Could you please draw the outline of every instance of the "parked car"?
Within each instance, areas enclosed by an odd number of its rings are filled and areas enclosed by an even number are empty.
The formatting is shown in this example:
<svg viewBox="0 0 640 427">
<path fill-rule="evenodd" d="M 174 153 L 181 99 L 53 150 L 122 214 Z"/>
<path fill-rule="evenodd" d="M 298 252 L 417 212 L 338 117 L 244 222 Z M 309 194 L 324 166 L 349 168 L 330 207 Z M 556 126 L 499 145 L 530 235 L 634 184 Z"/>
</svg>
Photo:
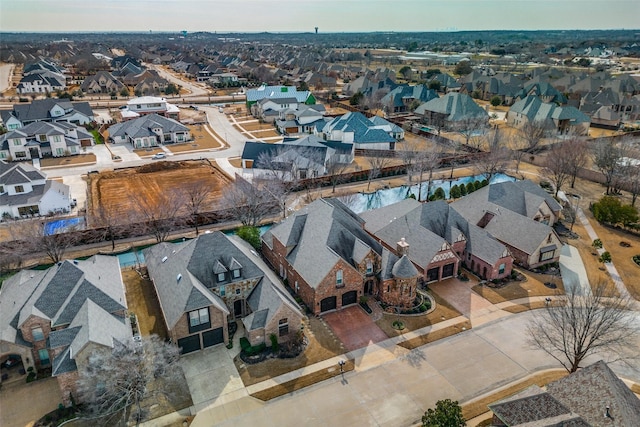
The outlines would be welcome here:
<svg viewBox="0 0 640 427">
<path fill-rule="evenodd" d="M 21 357 L 18 355 L 12 354 L 8 356 L 8 358 L 0 365 L 4 368 L 11 368 L 16 366 L 20 364 L 21 362 Z"/>
<path fill-rule="evenodd" d="M 164 159 L 166 158 L 166 154 L 164 153 L 156 153 L 156 154 L 152 156 L 152 159 Z"/>
</svg>

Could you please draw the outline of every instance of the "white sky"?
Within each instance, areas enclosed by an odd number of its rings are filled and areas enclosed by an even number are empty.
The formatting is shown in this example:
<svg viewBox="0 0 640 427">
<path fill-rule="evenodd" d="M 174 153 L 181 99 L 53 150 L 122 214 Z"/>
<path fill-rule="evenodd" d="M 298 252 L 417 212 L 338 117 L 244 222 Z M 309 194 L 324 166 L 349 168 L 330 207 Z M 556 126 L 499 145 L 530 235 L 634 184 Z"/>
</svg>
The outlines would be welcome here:
<svg viewBox="0 0 640 427">
<path fill-rule="evenodd" d="M 320 32 L 399 31 L 476 30 L 514 29 L 533 30 L 556 29 L 640 29 L 640 0 L 371 0 L 93 0 L 0 0 L 0 31 L 58 32 L 75 31 L 186 31 L 291 32 L 312 31 L 317 25 Z"/>
</svg>

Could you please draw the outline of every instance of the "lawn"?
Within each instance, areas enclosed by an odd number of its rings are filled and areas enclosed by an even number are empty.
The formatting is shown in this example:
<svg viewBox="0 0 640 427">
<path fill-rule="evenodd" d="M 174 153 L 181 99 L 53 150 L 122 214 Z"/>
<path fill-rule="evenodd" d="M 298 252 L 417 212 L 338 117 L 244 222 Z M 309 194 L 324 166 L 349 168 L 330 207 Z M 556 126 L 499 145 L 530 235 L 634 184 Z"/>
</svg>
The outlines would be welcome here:
<svg viewBox="0 0 640 427">
<path fill-rule="evenodd" d="M 304 333 L 308 340 L 308 344 L 304 352 L 295 358 L 289 359 L 271 359 L 252 365 L 246 365 L 237 355 L 234 361 L 236 367 L 245 386 L 252 385 L 283 374 L 330 358 L 344 353 L 344 349 L 341 343 L 334 335 L 326 323 L 320 319 L 315 317 L 311 317 L 304 322 Z M 306 383 L 299 387 L 300 388 L 310 384 L 305 384 L 312 378 L 302 379 L 300 384 Z M 298 387 L 294 385 L 287 385 L 286 388 L 291 387 Z"/>
<path fill-rule="evenodd" d="M 522 270 L 515 270 L 526 277 L 526 281 L 512 281 L 508 283 L 503 287 L 497 288 L 479 284 L 471 289 L 476 293 L 494 304 L 517 299 L 538 296 L 546 296 L 564 293 L 561 277 L 557 276 L 538 274 Z M 552 289 L 544 285 L 545 282 L 550 282 L 556 285 L 558 289 Z"/>
<path fill-rule="evenodd" d="M 75 165 L 84 164 L 96 164 L 96 158 L 95 154 L 91 153 L 82 153 L 82 154 L 70 156 L 60 157 L 56 157 L 44 158 L 40 160 L 41 167 L 58 167 Z"/>
<path fill-rule="evenodd" d="M 195 125 L 189 127 L 193 140 L 187 143 L 173 144 L 165 145 L 173 153 L 180 152 L 201 150 L 218 149 L 223 148 L 222 138 L 212 136 L 208 127 L 208 125 Z"/>
</svg>

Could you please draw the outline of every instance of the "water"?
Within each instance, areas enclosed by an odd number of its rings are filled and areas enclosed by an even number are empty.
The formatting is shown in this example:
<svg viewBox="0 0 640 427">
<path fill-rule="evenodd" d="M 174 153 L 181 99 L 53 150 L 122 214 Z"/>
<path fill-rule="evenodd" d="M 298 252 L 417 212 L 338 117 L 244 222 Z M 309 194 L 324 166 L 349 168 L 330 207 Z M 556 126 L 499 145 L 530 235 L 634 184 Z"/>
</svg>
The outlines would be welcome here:
<svg viewBox="0 0 640 427">
<path fill-rule="evenodd" d="M 418 196 L 418 184 L 410 186 L 404 185 L 399 187 L 387 189 L 379 190 L 373 193 L 360 193 L 347 197 L 343 200 L 347 206 L 357 213 L 390 205 L 405 199 L 411 194 Z M 484 178 L 480 175 L 464 177 L 452 180 L 446 179 L 432 180 L 430 195 L 439 187 L 443 189 L 448 199 L 451 186 L 457 185 L 466 184 L 477 180 L 481 182 Z M 516 181 L 516 178 L 503 174 L 498 174 L 492 177 L 491 184 L 509 181 Z M 427 198 L 426 192 L 428 184 L 424 181 L 422 185 L 421 195 L 422 201 Z"/>
<path fill-rule="evenodd" d="M 129 267 L 144 263 L 144 257 L 141 250 L 134 250 L 126 252 L 116 255 L 117 257 L 121 268 L 125 267 Z"/>
<path fill-rule="evenodd" d="M 44 233 L 46 235 L 52 235 L 58 233 L 71 231 L 72 228 L 82 228 L 80 227 L 84 222 L 84 218 L 77 217 L 73 218 L 61 219 L 57 220 L 48 222 L 45 224 Z"/>
</svg>

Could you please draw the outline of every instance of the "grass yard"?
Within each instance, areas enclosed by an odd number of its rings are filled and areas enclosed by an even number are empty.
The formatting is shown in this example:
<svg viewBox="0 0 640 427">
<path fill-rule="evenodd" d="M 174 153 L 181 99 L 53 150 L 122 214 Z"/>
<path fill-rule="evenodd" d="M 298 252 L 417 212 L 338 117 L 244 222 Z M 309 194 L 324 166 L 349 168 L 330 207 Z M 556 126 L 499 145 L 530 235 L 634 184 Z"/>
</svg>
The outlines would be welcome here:
<svg viewBox="0 0 640 427">
<path fill-rule="evenodd" d="M 322 320 L 315 317 L 311 317 L 304 322 L 304 332 L 309 342 L 304 352 L 295 358 L 291 359 L 271 359 L 252 365 L 246 365 L 237 355 L 234 361 L 235 365 L 245 386 L 251 385 L 283 374 L 330 358 L 345 353 L 341 343 L 333 334 L 329 327 Z M 301 380 L 300 386 L 288 385 L 284 388 L 293 387 L 301 388 L 312 383 L 305 383 L 313 378 L 308 378 L 305 380 Z M 281 394 L 288 393 L 286 391 Z"/>
<path fill-rule="evenodd" d="M 542 296 L 553 295 L 564 292 L 561 277 L 541 274 L 537 274 L 521 270 L 516 270 L 527 278 L 525 281 L 512 281 L 500 288 L 494 288 L 484 285 L 476 285 L 471 289 L 476 293 L 494 304 L 506 301 L 536 296 Z M 553 282 L 557 287 L 557 289 L 552 289 L 545 286 L 543 282 Z"/>
<path fill-rule="evenodd" d="M 256 121 L 246 123 L 242 123 L 238 125 L 244 130 L 249 132 L 265 130 L 274 130 L 274 126 L 271 124 L 265 123 L 261 123 L 257 120 L 254 120 Z"/>
<path fill-rule="evenodd" d="M 336 367 L 332 367 L 321 371 L 317 371 L 286 382 L 270 388 L 251 394 L 251 396 L 264 401 L 267 401 L 286 394 L 334 377 L 341 375 L 340 369 Z M 353 360 L 346 360 L 343 369 L 345 373 L 353 370 L 355 365 Z"/>
<path fill-rule="evenodd" d="M 62 167 L 83 164 L 96 164 L 96 158 L 95 154 L 91 153 L 83 153 L 83 154 L 61 157 L 56 157 L 44 158 L 40 160 L 41 167 Z"/>
<path fill-rule="evenodd" d="M 410 316 L 399 316 L 389 313 L 384 313 L 383 317 L 375 322 L 390 338 L 396 336 L 401 335 L 407 332 L 416 330 L 439 323 L 444 320 L 454 318 L 462 314 L 435 293 L 430 293 L 436 303 L 436 307 L 434 311 L 426 315 Z M 393 322 L 399 319 L 404 323 L 405 329 L 400 331 L 392 327 Z"/>
<path fill-rule="evenodd" d="M 208 132 L 208 125 L 192 125 L 194 126 L 189 126 L 193 141 L 179 144 L 170 144 L 165 146 L 172 152 L 177 153 L 188 151 L 200 150 L 217 149 L 223 148 L 224 144 L 222 143 L 223 139 L 218 137 L 218 140 Z"/>
</svg>

